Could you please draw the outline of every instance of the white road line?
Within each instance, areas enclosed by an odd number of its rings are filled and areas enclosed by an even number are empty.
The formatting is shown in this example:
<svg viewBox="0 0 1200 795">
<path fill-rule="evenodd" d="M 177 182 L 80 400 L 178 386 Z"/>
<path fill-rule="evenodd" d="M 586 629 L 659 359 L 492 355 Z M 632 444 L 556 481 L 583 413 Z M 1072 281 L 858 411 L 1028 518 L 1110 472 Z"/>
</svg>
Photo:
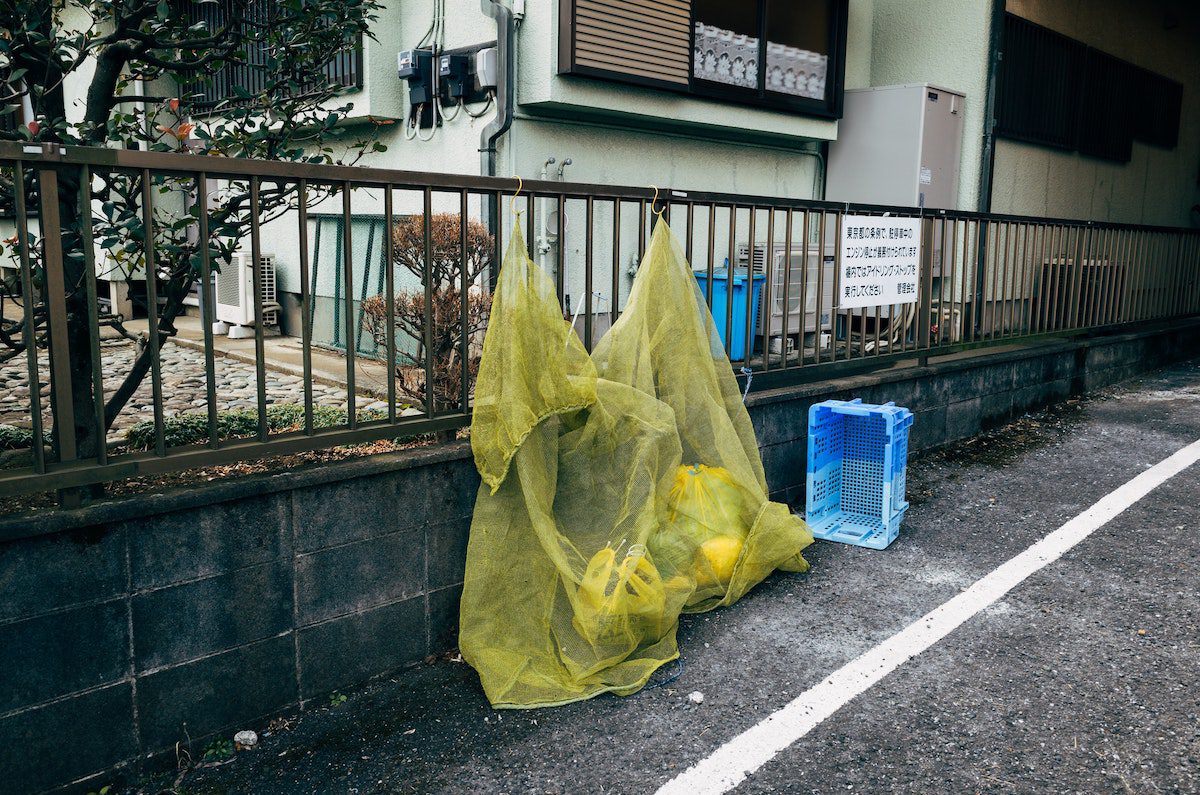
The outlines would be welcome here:
<svg viewBox="0 0 1200 795">
<path fill-rule="evenodd" d="M 925 651 L 1029 577 L 1051 563 L 1163 483 L 1200 459 L 1200 440 L 1195 441 L 1119 487 L 1068 522 L 901 631 L 850 662 L 759 723 L 724 744 L 713 753 L 659 788 L 658 795 L 714 795 L 731 789 L 860 694 L 912 658 Z"/>
</svg>

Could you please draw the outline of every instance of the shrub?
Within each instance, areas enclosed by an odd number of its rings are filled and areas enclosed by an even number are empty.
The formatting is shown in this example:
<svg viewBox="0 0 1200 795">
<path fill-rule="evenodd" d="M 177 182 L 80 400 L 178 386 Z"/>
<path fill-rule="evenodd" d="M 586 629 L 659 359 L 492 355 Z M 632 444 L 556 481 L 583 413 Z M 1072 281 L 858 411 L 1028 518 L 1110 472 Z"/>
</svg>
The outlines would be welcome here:
<svg viewBox="0 0 1200 795">
<path fill-rule="evenodd" d="M 422 406 L 427 399 L 426 365 L 432 373 L 434 406 L 439 410 L 461 410 L 463 369 L 471 391 L 478 371 L 480 355 L 476 339 L 486 327 L 492 301 L 483 284 L 494 257 L 494 239 L 483 223 L 470 219 L 466 225 L 466 247 L 463 251 L 461 219 L 457 213 L 438 213 L 430 216 L 429 262 L 426 262 L 425 217 L 419 214 L 396 222 L 391 231 L 394 267 L 405 269 L 421 286 L 413 290 L 400 290 L 394 297 L 391 324 L 383 296 L 372 296 L 362 301 L 362 325 L 381 351 L 386 347 L 389 330 L 412 341 L 417 351 L 396 364 L 396 385 L 401 395 Z M 464 334 L 470 344 L 464 369 L 461 346 Z M 426 350 L 425 324 L 427 316 L 431 325 L 430 348 Z M 431 300 L 427 307 L 424 282 L 428 279 Z M 469 288 L 465 297 L 461 292 L 464 276 Z M 465 310 L 465 328 L 460 325 Z"/>
<path fill-rule="evenodd" d="M 166 445 L 172 447 L 206 443 L 209 437 L 207 413 L 197 412 L 177 415 L 164 420 L 164 434 Z M 251 409 L 238 409 L 217 412 L 217 432 L 220 439 L 252 437 L 258 433 L 258 411 Z M 295 404 L 274 404 L 267 407 L 266 416 L 268 431 L 278 433 L 302 429 L 304 425 L 304 406 Z M 313 408 L 313 424 L 316 429 L 336 427 L 347 424 L 347 409 L 316 404 Z M 142 421 L 129 428 L 125 435 L 130 448 L 144 450 L 152 449 L 155 442 L 154 421 Z M 387 415 L 385 411 L 360 409 L 356 413 L 360 422 L 384 419 Z"/>
<path fill-rule="evenodd" d="M 11 450 L 32 448 L 33 443 L 33 434 L 31 429 L 24 428 L 8 425 L 0 424 L 0 450 Z"/>
</svg>

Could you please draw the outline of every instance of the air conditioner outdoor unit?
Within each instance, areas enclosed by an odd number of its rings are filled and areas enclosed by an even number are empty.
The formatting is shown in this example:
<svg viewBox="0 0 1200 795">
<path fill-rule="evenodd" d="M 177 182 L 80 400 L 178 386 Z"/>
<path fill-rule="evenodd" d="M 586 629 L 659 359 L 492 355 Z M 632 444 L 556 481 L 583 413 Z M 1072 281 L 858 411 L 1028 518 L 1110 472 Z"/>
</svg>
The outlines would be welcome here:
<svg viewBox="0 0 1200 795">
<path fill-rule="evenodd" d="M 773 271 L 771 275 L 771 295 L 768 307 L 764 288 L 759 303 L 759 314 L 756 320 L 756 328 L 763 328 L 763 313 L 770 311 L 767 334 L 770 339 L 783 335 L 783 317 L 787 315 L 788 338 L 801 333 L 816 334 L 818 327 L 826 332 L 832 328 L 831 316 L 834 293 L 834 248 L 826 245 L 824 257 L 818 256 L 818 247 L 793 244 L 789 257 L 785 257 L 784 246 L 772 246 Z M 765 273 L 764 263 L 767 246 L 757 243 L 754 247 L 754 269 L 756 273 Z M 743 244 L 739 247 L 738 258 L 743 267 L 747 260 L 749 248 Z M 790 281 L 785 296 L 784 285 L 785 277 Z M 820 300 L 818 304 L 818 287 L 820 291 Z M 818 324 L 818 307 L 821 315 Z M 791 261 L 789 274 L 787 263 Z M 802 317 L 801 301 L 804 305 Z"/>
<path fill-rule="evenodd" d="M 250 336 L 245 327 L 253 327 L 255 319 L 253 261 L 250 253 L 236 251 L 227 265 L 214 274 L 215 316 L 218 323 L 230 324 L 229 335 L 233 337 Z M 260 256 L 261 288 L 259 299 L 261 301 L 263 324 L 268 327 L 277 325 L 279 305 L 277 298 L 274 257 L 264 253 Z"/>
</svg>

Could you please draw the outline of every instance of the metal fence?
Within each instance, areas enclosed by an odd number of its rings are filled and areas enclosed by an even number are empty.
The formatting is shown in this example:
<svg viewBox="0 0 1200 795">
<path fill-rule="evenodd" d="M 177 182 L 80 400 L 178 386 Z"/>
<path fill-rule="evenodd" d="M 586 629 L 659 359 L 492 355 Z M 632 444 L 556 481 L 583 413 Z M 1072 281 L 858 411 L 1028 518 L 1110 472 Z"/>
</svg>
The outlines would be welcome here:
<svg viewBox="0 0 1200 795">
<path fill-rule="evenodd" d="M 131 477 L 464 427 L 467 423 L 489 292 L 516 220 L 535 260 L 554 275 L 564 313 L 589 349 L 619 317 L 653 222 L 654 189 L 526 180 L 519 198 L 512 179 L 108 150 L 0 144 L 0 186 L 12 208 L 0 270 L 5 280 L 0 386 L 28 396 L 27 417 L 0 414 L 10 439 L 0 473 L 0 495 L 73 488 Z M 1045 336 L 1087 333 L 1188 316 L 1200 311 L 1200 232 L 1194 230 L 665 190 L 658 202 L 703 286 L 735 370 L 751 369 L 756 389 Z M 850 214 L 919 217 L 922 238 L 917 302 L 860 309 L 840 308 L 841 228 Z M 368 396 L 357 383 L 363 363 L 359 345 L 346 345 L 340 415 L 330 424 L 315 390 L 313 320 L 317 256 L 337 272 L 344 340 L 362 337 L 363 302 L 373 301 L 381 385 Z M 223 416 L 222 353 L 215 334 L 214 272 L 231 265 L 239 251 L 250 264 L 253 334 L 250 428 L 234 429 Z M 264 247 L 270 247 L 288 303 L 300 375 L 293 423 L 272 423 L 278 367 L 270 355 L 262 300 Z M 122 262 L 154 319 L 120 362 L 107 353 L 108 320 L 96 263 L 101 258 Z M 164 391 L 164 359 L 182 322 L 181 299 L 188 289 L 199 294 L 194 383 L 198 397 L 180 409 Z M 355 216 L 382 217 L 376 251 L 389 266 L 372 285 L 355 284 Z M 113 399 L 134 389 L 139 357 L 151 392 L 144 404 L 143 450 L 109 431 L 134 406 Z M 312 244 L 314 217 L 341 217 L 340 252 Z M 183 417 L 201 436 L 181 439 L 173 430 Z"/>
</svg>

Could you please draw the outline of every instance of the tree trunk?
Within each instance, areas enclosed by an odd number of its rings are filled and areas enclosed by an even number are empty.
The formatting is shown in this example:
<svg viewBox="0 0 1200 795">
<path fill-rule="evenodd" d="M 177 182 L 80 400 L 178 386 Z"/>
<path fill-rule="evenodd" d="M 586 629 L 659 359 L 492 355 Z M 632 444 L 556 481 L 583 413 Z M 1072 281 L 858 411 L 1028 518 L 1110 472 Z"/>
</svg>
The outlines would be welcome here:
<svg viewBox="0 0 1200 795">
<path fill-rule="evenodd" d="M 89 209 L 80 214 L 79 199 L 80 179 L 76 169 L 62 169 L 59 173 L 59 209 L 62 241 L 64 281 L 67 286 L 65 299 L 67 315 L 66 332 L 69 354 L 70 388 L 77 456 L 82 459 L 95 457 L 104 441 L 104 430 L 97 421 L 93 381 L 92 331 L 90 322 L 88 293 L 85 280 L 95 278 L 88 270 L 83 249 L 82 223 L 90 223 Z"/>
<path fill-rule="evenodd" d="M 80 207 L 80 168 L 63 166 L 54 169 L 58 186 L 57 207 L 60 227 L 56 230 L 41 228 L 41 236 L 58 233 L 61 237 L 62 269 L 65 292 L 66 325 L 65 330 L 70 378 L 70 399 L 77 458 L 95 457 L 105 434 L 97 421 L 96 405 L 92 389 L 92 356 L 88 298 L 85 279 L 93 277 L 87 270 L 82 241 L 82 223 L 90 222 L 90 208 Z M 43 61 L 31 55 L 32 60 L 18 60 L 14 65 L 25 69 L 29 75 L 39 75 L 41 84 L 52 87 L 35 97 L 36 111 L 48 120 L 63 119 L 66 115 L 63 76 L 55 59 Z M 33 21 L 33 27 L 49 40 L 54 36 L 54 4 L 47 3 L 42 7 L 41 16 Z M 61 418 L 55 416 L 54 451 L 59 460 L 63 459 Z M 42 140 L 60 143 L 50 128 L 42 132 Z M 51 381 L 51 406 L 55 403 L 60 385 Z M 38 331 L 26 328 L 27 344 L 32 344 Z M 38 285 L 45 301 L 48 297 L 44 281 Z M 41 389 L 38 383 L 30 383 L 30 390 Z M 101 488 L 96 487 L 87 491 L 97 492 Z"/>
<path fill-rule="evenodd" d="M 81 205 L 82 170 L 78 167 L 57 168 L 59 228 L 63 255 L 62 265 L 65 289 L 66 331 L 69 357 L 70 393 L 77 458 L 84 460 L 96 457 L 106 442 L 106 433 L 116 414 L 106 409 L 99 417 L 93 379 L 93 366 L 101 367 L 101 362 L 93 361 L 92 334 L 100 331 L 91 327 L 87 281 L 96 277 L 88 265 L 83 224 L 92 224 L 91 207 Z M 116 44 L 105 49 L 99 57 L 88 92 L 83 144 L 103 146 L 106 124 L 115 99 L 115 88 L 130 52 L 124 44 Z M 49 119 L 65 118 L 65 97 L 62 76 L 52 69 L 45 77 L 45 84 L 55 86 L 40 97 L 39 110 Z M 96 484 L 64 496 L 64 502 L 76 503 L 79 497 L 100 496 L 104 491 L 103 484 Z M 47 3 L 45 18 L 38 21 L 38 26 L 46 36 L 52 36 L 53 15 Z M 133 372 L 126 375 L 122 388 L 134 381 L 130 394 L 145 375 L 144 368 L 136 379 Z M 61 461 L 63 452 L 59 432 L 54 434 L 55 451 Z"/>
<path fill-rule="evenodd" d="M 111 428 L 120 413 L 135 393 L 151 369 L 153 360 L 151 344 L 147 343 L 139 353 L 119 386 L 106 403 L 104 411 L 104 425 L 105 431 Z M 179 289 L 171 289 L 162 311 L 157 320 L 159 331 L 159 351 L 163 348 L 174 333 L 174 323 L 183 309 L 182 297 L 190 291 L 192 284 L 190 280 L 184 284 L 178 285 Z"/>
</svg>

